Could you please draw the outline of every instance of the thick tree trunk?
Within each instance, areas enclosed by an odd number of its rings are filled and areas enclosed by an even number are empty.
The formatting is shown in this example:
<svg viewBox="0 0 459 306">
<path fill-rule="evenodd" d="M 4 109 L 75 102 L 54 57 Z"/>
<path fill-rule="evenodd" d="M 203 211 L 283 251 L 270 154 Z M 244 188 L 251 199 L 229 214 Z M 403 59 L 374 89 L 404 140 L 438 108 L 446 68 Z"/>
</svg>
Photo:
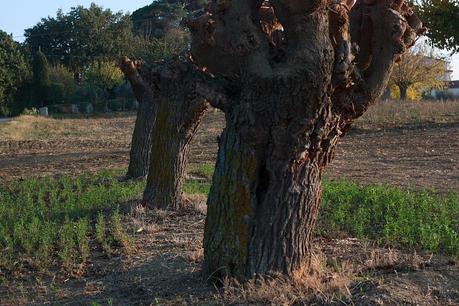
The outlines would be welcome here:
<svg viewBox="0 0 459 306">
<path fill-rule="evenodd" d="M 151 159 L 146 188 L 144 194 L 144 202 L 149 208 L 169 209 L 176 210 L 181 208 L 183 203 L 183 186 L 185 178 L 185 173 L 188 162 L 190 144 L 195 135 L 207 107 L 204 105 L 195 115 L 191 124 L 184 124 L 184 121 L 187 109 L 179 109 L 169 106 L 175 102 L 164 99 L 161 102 L 155 126 L 152 134 Z"/>
<path fill-rule="evenodd" d="M 195 135 L 204 114 L 210 105 L 197 91 L 198 83 L 202 81 L 202 72 L 193 64 L 189 60 L 181 58 L 171 62 L 161 62 L 150 66 L 124 58 L 121 67 L 130 81 L 137 98 L 143 104 L 136 122 L 131 152 L 131 159 L 128 175 L 133 176 L 132 172 L 144 174 L 148 172 L 147 182 L 143 199 L 144 205 L 152 209 L 178 209 L 183 205 L 182 191 L 188 159 L 190 143 Z M 204 86 L 201 91 L 205 92 L 208 99 L 211 92 Z M 207 80 L 207 75 L 203 76 Z"/>
<path fill-rule="evenodd" d="M 220 142 L 218 160 L 209 197 L 204 240 L 204 271 L 212 277 L 233 276 L 243 279 L 259 274 L 283 273 L 290 276 L 310 259 L 312 233 L 319 209 L 321 189 L 320 182 L 323 169 L 331 160 L 339 139 L 381 94 L 386 86 L 396 57 L 415 43 L 417 35 L 425 30 L 411 8 L 402 0 L 312 1 L 264 0 L 250 1 L 243 0 L 221 1 L 215 0 L 202 12 L 186 22 L 192 32 L 191 59 L 188 64 L 178 63 L 149 74 L 161 101 L 157 126 L 162 129 L 153 141 L 152 159 L 150 170 L 145 200 L 151 207 L 176 208 L 180 206 L 181 193 L 170 194 L 173 186 L 177 191 L 186 162 L 187 145 L 192 138 L 205 106 L 192 102 L 198 94 L 225 112 L 227 125 Z M 260 9 L 263 5 L 273 14 L 272 22 L 261 19 Z M 282 25 L 282 31 L 271 31 L 277 23 Z M 162 162 L 156 161 L 165 155 L 170 157 Z M 171 185 L 158 185 L 162 180 L 168 181 Z M 173 169 L 173 174 L 166 172 L 161 168 Z M 274 32 L 280 35 L 279 39 L 273 39 Z M 191 69 L 190 61 L 198 66 Z"/>
<path fill-rule="evenodd" d="M 311 241 L 314 225 L 318 215 L 321 190 L 321 175 L 323 167 L 329 162 L 339 138 L 339 133 L 331 115 L 331 104 L 325 93 L 325 88 L 320 86 L 313 88 L 303 79 L 277 79 L 264 84 L 262 80 L 253 81 L 252 86 L 247 86 L 246 96 L 227 116 L 227 126 L 221 139 L 217 165 L 209 198 L 204 241 L 205 258 L 204 269 L 207 274 L 217 278 L 229 275 L 241 278 L 249 278 L 256 274 L 267 274 L 279 272 L 290 275 L 305 264 L 311 249 Z M 289 103 L 290 107 L 286 108 L 284 103 Z"/>
<path fill-rule="evenodd" d="M 130 157 L 128 169 L 126 176 L 126 178 L 138 179 L 146 177 L 149 168 L 152 132 L 155 121 L 156 111 L 156 105 L 153 103 L 148 103 L 148 100 L 143 102 L 140 102 L 132 138 L 130 153 Z"/>
</svg>

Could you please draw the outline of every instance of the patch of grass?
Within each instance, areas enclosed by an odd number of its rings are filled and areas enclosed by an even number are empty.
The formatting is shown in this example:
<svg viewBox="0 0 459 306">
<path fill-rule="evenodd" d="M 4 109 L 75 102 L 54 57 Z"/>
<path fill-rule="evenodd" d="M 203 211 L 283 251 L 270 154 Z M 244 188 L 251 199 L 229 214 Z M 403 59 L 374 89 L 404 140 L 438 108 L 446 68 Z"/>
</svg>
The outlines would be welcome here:
<svg viewBox="0 0 459 306">
<path fill-rule="evenodd" d="M 129 113 L 116 116 L 115 120 L 111 115 L 87 118 L 84 116 L 71 115 L 73 116 L 66 116 L 46 117 L 34 115 L 22 115 L 4 124 L 0 124 L 0 135 L 2 135 L 2 140 L 14 140 L 18 141 L 31 140 L 51 140 L 62 141 L 63 139 L 70 140 L 79 140 L 83 139 L 96 140 L 104 139 L 128 144 L 130 140 L 130 135 L 125 130 L 131 130 L 134 122 L 132 114 Z"/>
<path fill-rule="evenodd" d="M 95 226 L 95 233 L 97 242 L 99 243 L 104 253 L 109 257 L 111 257 L 113 253 L 113 251 L 111 247 L 112 241 L 109 240 L 110 237 L 108 235 L 107 231 L 108 231 L 104 214 L 100 212 L 97 217 L 97 220 Z"/>
<path fill-rule="evenodd" d="M 351 297 L 350 287 L 355 275 L 353 267 L 347 262 L 337 262 L 332 265 L 327 263 L 327 258 L 322 252 L 315 252 L 312 257 L 310 262 L 294 273 L 291 278 L 280 275 L 275 275 L 267 277 L 260 277 L 242 284 L 236 280 L 227 278 L 223 280 L 223 293 L 221 296 L 226 304 L 234 305 L 238 304 L 251 305 L 324 305 L 339 304 L 349 302 Z"/>
<path fill-rule="evenodd" d="M 188 180 L 185 182 L 184 191 L 185 193 L 193 195 L 196 194 L 203 194 L 207 195 L 210 191 L 211 183 L 207 181 L 192 180 Z"/>
<path fill-rule="evenodd" d="M 412 192 L 389 186 L 358 186 L 357 184 L 345 181 L 325 182 L 321 212 L 317 228 L 318 233 L 322 235 L 336 235 L 340 233 L 346 233 L 355 237 L 359 238 L 376 240 L 384 244 L 409 247 L 455 255 L 459 254 L 459 206 L 458 195 L 454 193 L 446 194 L 436 194 L 430 191 Z"/>
<path fill-rule="evenodd" d="M 188 173 L 189 172 L 190 173 L 206 179 L 211 180 L 214 172 L 214 164 L 205 163 L 203 164 L 194 164 L 190 165 Z"/>
<path fill-rule="evenodd" d="M 75 268 L 86 263 L 90 254 L 91 237 L 95 236 L 100 243 L 107 243 L 111 246 L 111 240 L 116 241 L 120 240 L 120 245 L 125 248 L 129 239 L 117 209 L 117 204 L 139 197 L 145 185 L 141 182 L 119 183 L 112 172 L 104 172 L 97 175 L 85 175 L 74 178 L 64 176 L 56 178 L 29 179 L 10 183 L 8 186 L 0 186 L 0 270 L 20 272 L 22 267 L 32 267 L 42 271 L 51 268 L 54 263 L 53 258 L 59 258 L 59 266 L 68 272 L 72 272 Z M 102 217 L 111 210 L 113 217 L 107 222 Z M 95 229 L 90 225 L 95 222 Z M 103 237 L 102 233 L 109 233 Z"/>
<path fill-rule="evenodd" d="M 127 234 L 125 227 L 123 226 L 121 216 L 118 207 L 113 213 L 111 219 L 112 228 L 111 226 L 111 232 L 113 236 L 114 242 L 121 246 L 125 254 L 131 254 L 134 248 L 134 244 L 131 237 Z"/>
<path fill-rule="evenodd" d="M 389 186 L 362 186 L 343 180 L 335 182 L 323 181 L 324 188 L 321 211 L 317 227 L 318 234 L 330 236 L 337 236 L 345 234 L 359 238 L 375 240 L 383 244 L 415 248 L 436 252 L 441 252 L 459 257 L 459 204 L 458 195 L 454 193 L 446 194 L 437 194 L 431 191 L 412 192 Z M 207 173 L 205 181 L 195 180 L 188 180 L 184 189 L 188 194 L 207 195 L 210 190 L 213 167 L 207 163 L 200 167 L 196 165 L 191 168 L 190 173 Z"/>
</svg>

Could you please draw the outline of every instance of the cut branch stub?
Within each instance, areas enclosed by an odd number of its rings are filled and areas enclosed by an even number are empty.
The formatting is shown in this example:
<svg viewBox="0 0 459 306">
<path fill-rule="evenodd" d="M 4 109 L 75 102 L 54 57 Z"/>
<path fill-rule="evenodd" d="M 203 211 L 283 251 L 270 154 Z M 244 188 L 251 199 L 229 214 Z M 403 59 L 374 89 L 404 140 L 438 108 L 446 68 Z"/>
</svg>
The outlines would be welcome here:
<svg viewBox="0 0 459 306">
<path fill-rule="evenodd" d="M 191 53 L 195 62 L 201 67 L 206 67 L 213 75 L 221 75 L 233 77 L 241 75 L 242 71 L 248 71 L 255 74 L 266 74 L 270 71 L 268 63 L 268 41 L 259 24 L 258 8 L 254 6 L 254 1 L 238 0 L 226 1 L 213 1 L 207 8 L 205 12 L 191 18 L 186 22 L 192 34 L 192 38 Z M 262 2 L 258 0 L 255 4 L 261 6 Z"/>
</svg>

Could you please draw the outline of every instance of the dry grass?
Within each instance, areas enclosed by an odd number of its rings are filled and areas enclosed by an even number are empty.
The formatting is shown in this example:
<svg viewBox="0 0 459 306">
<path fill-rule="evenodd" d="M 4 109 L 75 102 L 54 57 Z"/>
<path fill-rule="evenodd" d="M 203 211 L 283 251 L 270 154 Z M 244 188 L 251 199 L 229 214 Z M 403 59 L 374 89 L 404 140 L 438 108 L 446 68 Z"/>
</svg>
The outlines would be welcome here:
<svg viewBox="0 0 459 306">
<path fill-rule="evenodd" d="M 24 115 L 16 118 L 10 122 L 0 125 L 1 140 L 16 140 L 20 141 L 29 140 L 70 139 L 115 139 L 124 143 L 129 143 L 132 129 L 134 124 L 135 114 L 123 114 L 92 117 L 77 116 L 58 118 Z M 381 102 L 371 107 L 367 113 L 357 121 L 356 126 L 362 128 L 375 128 L 401 126 L 408 124 L 431 123 L 442 123 L 455 122 L 459 120 L 459 101 L 426 101 L 414 102 L 392 101 Z M 219 117 L 218 123 L 213 120 L 211 125 L 206 127 L 207 133 L 219 134 L 224 123 L 218 112 L 208 116 Z"/>
<path fill-rule="evenodd" d="M 363 267 L 369 270 L 402 270 L 417 271 L 423 269 L 430 264 L 433 257 L 433 254 L 429 255 L 421 256 L 415 251 L 409 254 L 401 254 L 400 251 L 391 248 L 387 249 L 383 249 L 375 248 L 377 249 L 372 249 L 364 263 Z"/>
<path fill-rule="evenodd" d="M 110 117 L 92 118 L 79 118 L 73 117 L 69 119 L 59 119 L 48 117 L 25 115 L 15 118 L 7 123 L 0 125 L 0 140 L 13 140 L 17 141 L 38 140 L 50 140 L 77 139 L 82 140 L 91 139 L 98 140 L 102 138 L 106 140 L 120 140 L 124 142 L 129 143 L 134 120 L 134 116 L 127 116 L 116 119 L 116 124 L 114 124 L 114 118 Z"/>
<path fill-rule="evenodd" d="M 148 210 L 143 206 L 139 204 L 138 205 L 132 208 L 130 214 L 131 220 L 136 233 L 137 234 L 143 233 L 144 234 L 152 234 L 159 230 L 157 224 L 150 222 L 150 219 L 151 211 Z"/>
<path fill-rule="evenodd" d="M 442 123 L 457 122 L 459 119 L 459 101 L 421 101 L 417 102 L 401 101 L 382 101 L 371 107 L 365 115 L 356 122 L 356 126 L 362 128 L 398 127 L 409 124 L 432 123 Z"/>
<path fill-rule="evenodd" d="M 261 277 L 256 280 L 252 280 L 242 284 L 233 279 L 225 279 L 223 282 L 224 288 L 222 298 L 226 304 L 284 305 L 307 304 L 316 302 L 329 303 L 336 301 L 347 301 L 351 298 L 350 286 L 355 276 L 353 267 L 347 262 L 336 263 L 331 264 L 327 262 L 327 258 L 322 252 L 316 252 L 312 257 L 310 264 L 305 266 L 305 268 L 297 272 L 290 278 L 283 276 Z"/>
</svg>

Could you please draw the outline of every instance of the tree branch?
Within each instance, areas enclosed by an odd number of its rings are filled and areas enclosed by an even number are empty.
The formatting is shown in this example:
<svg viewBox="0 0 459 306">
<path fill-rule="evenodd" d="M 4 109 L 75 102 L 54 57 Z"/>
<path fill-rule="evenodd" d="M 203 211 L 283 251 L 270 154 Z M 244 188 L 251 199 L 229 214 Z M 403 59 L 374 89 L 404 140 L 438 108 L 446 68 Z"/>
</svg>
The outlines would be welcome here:
<svg viewBox="0 0 459 306">
<path fill-rule="evenodd" d="M 196 85 L 196 93 L 203 98 L 209 102 L 211 106 L 219 109 L 226 112 L 230 106 L 230 103 L 227 95 L 224 94 L 225 90 L 224 86 L 218 80 L 206 78 L 208 79 L 205 81 L 198 81 Z"/>
<path fill-rule="evenodd" d="M 384 91 L 388 83 L 393 65 L 400 55 L 413 45 L 418 36 L 424 33 L 425 29 L 417 16 L 404 0 L 359 0 L 349 14 L 350 20 L 351 41 L 358 44 L 360 48 L 360 53 L 356 59 L 357 67 L 353 69 L 351 76 L 353 85 L 347 88 L 337 88 L 333 95 L 334 111 L 342 117 L 344 124 L 348 125 L 365 112 L 370 105 L 376 101 Z"/>
<path fill-rule="evenodd" d="M 271 69 L 269 64 L 268 41 L 261 29 L 258 14 L 262 1 L 234 0 L 230 1 L 212 1 L 204 13 L 200 13 L 186 21 L 193 37 L 192 41 L 191 52 L 194 61 L 202 68 L 207 68 L 212 74 L 230 77 L 236 77 L 244 74 L 269 75 Z"/>
<path fill-rule="evenodd" d="M 126 57 L 123 57 L 120 64 L 120 68 L 125 75 L 128 80 L 131 84 L 134 94 L 137 100 L 141 103 L 153 103 L 154 93 L 150 84 L 142 77 L 140 73 L 143 63 L 139 61 L 133 61 Z"/>
</svg>

